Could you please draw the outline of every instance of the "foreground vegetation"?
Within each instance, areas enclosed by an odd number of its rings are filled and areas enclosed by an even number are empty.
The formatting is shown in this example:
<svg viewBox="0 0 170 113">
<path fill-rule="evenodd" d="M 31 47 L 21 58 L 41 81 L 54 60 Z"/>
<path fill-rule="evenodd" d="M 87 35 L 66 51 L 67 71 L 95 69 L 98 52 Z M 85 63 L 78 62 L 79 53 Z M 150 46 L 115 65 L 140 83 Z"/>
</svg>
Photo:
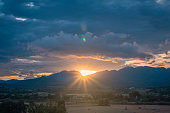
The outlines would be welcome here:
<svg viewBox="0 0 170 113">
<path fill-rule="evenodd" d="M 4 102 L 0 104 L 0 113 L 66 113 L 65 103 L 64 100 L 60 100 L 58 101 L 45 104 L 36 104 L 33 102 L 28 103 L 30 104 L 25 104 L 24 101 L 16 102 L 8 101 L 10 102 Z"/>
<path fill-rule="evenodd" d="M 65 107 L 65 103 L 68 107 L 68 105 L 81 104 L 83 103 L 88 104 L 98 105 L 100 107 L 106 107 L 114 105 L 146 105 L 170 105 L 170 87 L 145 88 L 136 88 L 132 87 L 128 88 L 122 88 L 100 89 L 94 88 L 96 89 L 88 89 L 88 91 L 84 92 L 85 91 L 81 88 L 77 89 L 78 88 L 54 89 L 56 88 L 38 89 L 26 89 L 0 86 L 0 113 L 65 113 L 67 112 Z"/>
</svg>

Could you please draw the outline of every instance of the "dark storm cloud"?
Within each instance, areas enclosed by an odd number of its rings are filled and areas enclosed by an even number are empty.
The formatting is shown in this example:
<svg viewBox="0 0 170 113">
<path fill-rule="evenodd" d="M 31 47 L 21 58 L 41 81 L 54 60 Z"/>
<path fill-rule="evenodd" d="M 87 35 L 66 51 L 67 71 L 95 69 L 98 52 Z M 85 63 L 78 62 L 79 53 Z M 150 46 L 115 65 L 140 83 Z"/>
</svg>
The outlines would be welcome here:
<svg viewBox="0 0 170 113">
<path fill-rule="evenodd" d="M 27 58 L 27 57 L 39 54 L 32 50 L 28 48 L 28 45 L 32 44 L 37 47 L 37 46 L 44 49 L 55 52 L 61 52 L 61 51 L 65 54 L 88 55 L 93 54 L 103 54 L 110 57 L 137 58 L 143 58 L 150 57 L 150 53 L 154 54 L 163 53 L 167 53 L 170 49 L 169 43 L 170 35 L 170 0 L 104 0 L 100 1 L 96 0 L 27 0 L 0 0 L 0 63 L 10 63 L 10 61 L 16 58 Z M 88 38 L 86 43 L 84 43 L 80 40 L 74 38 L 76 33 L 79 37 L 82 34 L 86 34 L 87 31 L 98 37 L 95 40 L 93 36 Z M 124 39 L 120 37 L 122 35 L 117 36 L 120 38 L 115 38 L 115 36 L 105 36 L 111 32 L 117 34 L 122 34 L 129 35 L 129 37 Z M 70 34 L 69 38 L 57 38 L 60 31 L 64 31 L 64 35 Z M 69 46 L 69 49 L 63 46 L 64 45 Z M 67 45 L 67 43 L 74 44 L 73 45 Z M 43 44 L 44 40 L 48 43 Z M 54 38 L 56 40 L 53 42 Z"/>
<path fill-rule="evenodd" d="M 139 51 L 139 47 L 134 44 L 127 42 L 125 42 L 129 40 L 128 35 L 124 34 L 107 33 L 106 35 L 102 35 L 101 37 L 95 36 L 92 33 L 88 32 L 85 34 L 81 35 L 73 34 L 69 34 L 62 32 L 61 32 L 56 35 L 50 37 L 48 36 L 34 42 L 33 43 L 34 46 L 37 46 L 41 48 L 46 49 L 46 51 L 61 54 L 84 56 L 96 55 L 97 56 L 104 56 L 114 58 L 114 57 L 131 58 L 145 58 L 150 56 L 150 55 L 143 53 L 145 52 Z M 84 40 L 82 39 L 85 38 Z"/>
<path fill-rule="evenodd" d="M 17 1 L 9 0 L 9 1 L 5 3 L 3 11 L 5 14 L 14 15 L 19 17 L 34 18 L 46 20 L 54 20 L 58 19 L 60 20 L 83 21 L 87 21 L 90 25 L 90 29 L 97 32 L 99 30 L 103 31 L 108 30 L 112 30 L 112 29 L 117 32 L 137 32 L 150 30 L 151 28 L 154 30 L 160 30 L 164 31 L 166 29 L 167 31 L 169 17 L 168 15 L 170 14 L 168 5 L 166 5 L 170 2 L 164 0 L 164 2 L 155 2 L 158 0 L 104 0 L 100 2 L 95 0 L 88 0 L 84 1 L 76 0 L 68 1 L 70 0 L 56 0 L 58 1 L 50 0 L 38 0 L 30 2 L 26 1 Z M 31 7 L 25 4 L 29 4 L 31 3 L 35 4 Z M 95 26 L 98 25 L 97 29 L 97 31 Z M 33 8 L 36 7 L 38 8 Z M 134 23 L 136 24 L 131 24 Z"/>
<path fill-rule="evenodd" d="M 159 42 L 168 38 L 169 37 L 169 29 L 170 24 L 168 20 L 170 19 L 170 14 L 169 1 L 165 0 L 107 0 L 100 1 L 92 0 L 88 0 L 84 1 L 76 0 L 68 1 L 70 0 L 56 0 L 58 1 L 50 0 L 43 0 L 29 1 L 31 2 L 25 0 L 19 1 L 8 0 L 4 4 L 2 12 L 8 15 L 14 15 L 17 17 L 22 17 L 42 20 L 46 23 L 41 23 L 42 27 L 45 26 L 50 26 L 45 28 L 48 33 L 54 33 L 54 29 L 57 30 L 63 30 L 67 32 L 73 32 L 80 33 L 81 31 L 80 27 L 77 24 L 73 26 L 67 26 L 60 28 L 53 21 L 60 20 L 66 20 L 80 24 L 83 22 L 87 23 L 88 31 L 98 33 L 109 31 L 134 34 L 133 35 L 140 38 L 135 39 L 140 42 L 147 43 L 146 39 L 154 37 L 158 39 L 154 42 Z M 32 28 L 36 26 L 33 22 Z M 161 36 L 166 33 L 168 36 Z"/>
</svg>

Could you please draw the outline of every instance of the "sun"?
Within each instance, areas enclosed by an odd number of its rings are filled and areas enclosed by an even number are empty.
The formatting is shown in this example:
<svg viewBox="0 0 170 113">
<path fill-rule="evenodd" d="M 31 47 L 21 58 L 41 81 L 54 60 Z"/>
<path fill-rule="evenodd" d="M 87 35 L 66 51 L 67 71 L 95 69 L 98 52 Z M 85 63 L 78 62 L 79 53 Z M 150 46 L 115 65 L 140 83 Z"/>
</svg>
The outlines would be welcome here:
<svg viewBox="0 0 170 113">
<path fill-rule="evenodd" d="M 85 76 L 96 73 L 97 71 L 85 70 L 81 70 L 80 72 L 82 76 Z"/>
</svg>

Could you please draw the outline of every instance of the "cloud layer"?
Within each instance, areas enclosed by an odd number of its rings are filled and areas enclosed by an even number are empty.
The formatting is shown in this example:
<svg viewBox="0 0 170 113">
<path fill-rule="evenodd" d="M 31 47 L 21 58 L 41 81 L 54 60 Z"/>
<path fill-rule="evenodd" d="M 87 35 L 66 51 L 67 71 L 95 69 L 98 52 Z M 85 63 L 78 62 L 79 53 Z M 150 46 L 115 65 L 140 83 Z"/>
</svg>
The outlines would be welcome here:
<svg viewBox="0 0 170 113">
<path fill-rule="evenodd" d="M 144 66 L 144 65 L 156 67 L 169 67 L 170 35 L 170 0 L 104 0 L 100 1 L 94 0 L 56 0 L 58 1 L 50 0 L 34 0 L 30 1 L 24 0 L 20 1 L 6 0 L 0 0 L 0 72 L 0 76 L 11 76 L 15 75 L 17 76 L 21 75 L 14 72 L 29 73 L 31 72 L 36 73 L 41 73 L 44 71 L 48 73 L 55 72 L 67 69 L 76 69 L 78 66 L 78 62 L 86 68 L 101 70 L 104 69 L 119 69 L 127 65 L 138 66 Z M 27 74 L 28 79 L 32 74 Z M 89 64 L 94 65 L 90 67 L 86 65 Z M 98 65 L 101 65 L 101 69 Z"/>
<path fill-rule="evenodd" d="M 115 58 L 115 57 L 130 58 L 145 58 L 151 56 L 143 52 L 139 50 L 139 48 L 135 42 L 131 43 L 126 41 L 130 40 L 126 34 L 116 34 L 111 32 L 103 35 L 100 37 L 96 36 L 89 32 L 86 33 L 81 35 L 73 34 L 67 34 L 63 32 L 61 32 L 54 36 L 47 36 L 34 42 L 33 41 L 33 45 L 37 46 L 44 49 L 49 52 L 51 51 L 52 52 L 58 54 L 76 55 L 79 56 L 99 56 Z"/>
</svg>

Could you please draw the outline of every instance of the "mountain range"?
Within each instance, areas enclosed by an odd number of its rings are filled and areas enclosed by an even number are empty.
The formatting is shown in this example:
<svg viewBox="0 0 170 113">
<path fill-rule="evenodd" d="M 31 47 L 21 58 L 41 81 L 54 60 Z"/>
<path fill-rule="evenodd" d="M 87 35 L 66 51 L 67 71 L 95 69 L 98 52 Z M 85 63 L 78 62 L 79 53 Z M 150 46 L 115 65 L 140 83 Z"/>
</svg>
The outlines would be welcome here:
<svg viewBox="0 0 170 113">
<path fill-rule="evenodd" d="M 163 68 L 143 67 L 135 67 L 137 68 L 131 67 L 127 67 L 116 71 L 117 70 L 105 71 L 97 72 L 97 73 L 83 77 L 81 76 L 80 72 L 76 71 L 61 71 L 63 72 L 53 74 L 49 76 L 45 76 L 38 78 L 26 80 L 16 80 L 2 81 L 1 79 L 0 83 L 6 84 L 12 86 L 28 88 L 42 88 L 53 87 L 60 88 L 67 87 L 71 86 L 74 87 L 78 85 L 83 85 L 83 82 L 86 82 L 87 86 L 88 87 L 101 85 L 112 88 L 115 87 L 155 87 L 170 86 L 170 68 L 166 69 L 167 68 Z"/>
</svg>

